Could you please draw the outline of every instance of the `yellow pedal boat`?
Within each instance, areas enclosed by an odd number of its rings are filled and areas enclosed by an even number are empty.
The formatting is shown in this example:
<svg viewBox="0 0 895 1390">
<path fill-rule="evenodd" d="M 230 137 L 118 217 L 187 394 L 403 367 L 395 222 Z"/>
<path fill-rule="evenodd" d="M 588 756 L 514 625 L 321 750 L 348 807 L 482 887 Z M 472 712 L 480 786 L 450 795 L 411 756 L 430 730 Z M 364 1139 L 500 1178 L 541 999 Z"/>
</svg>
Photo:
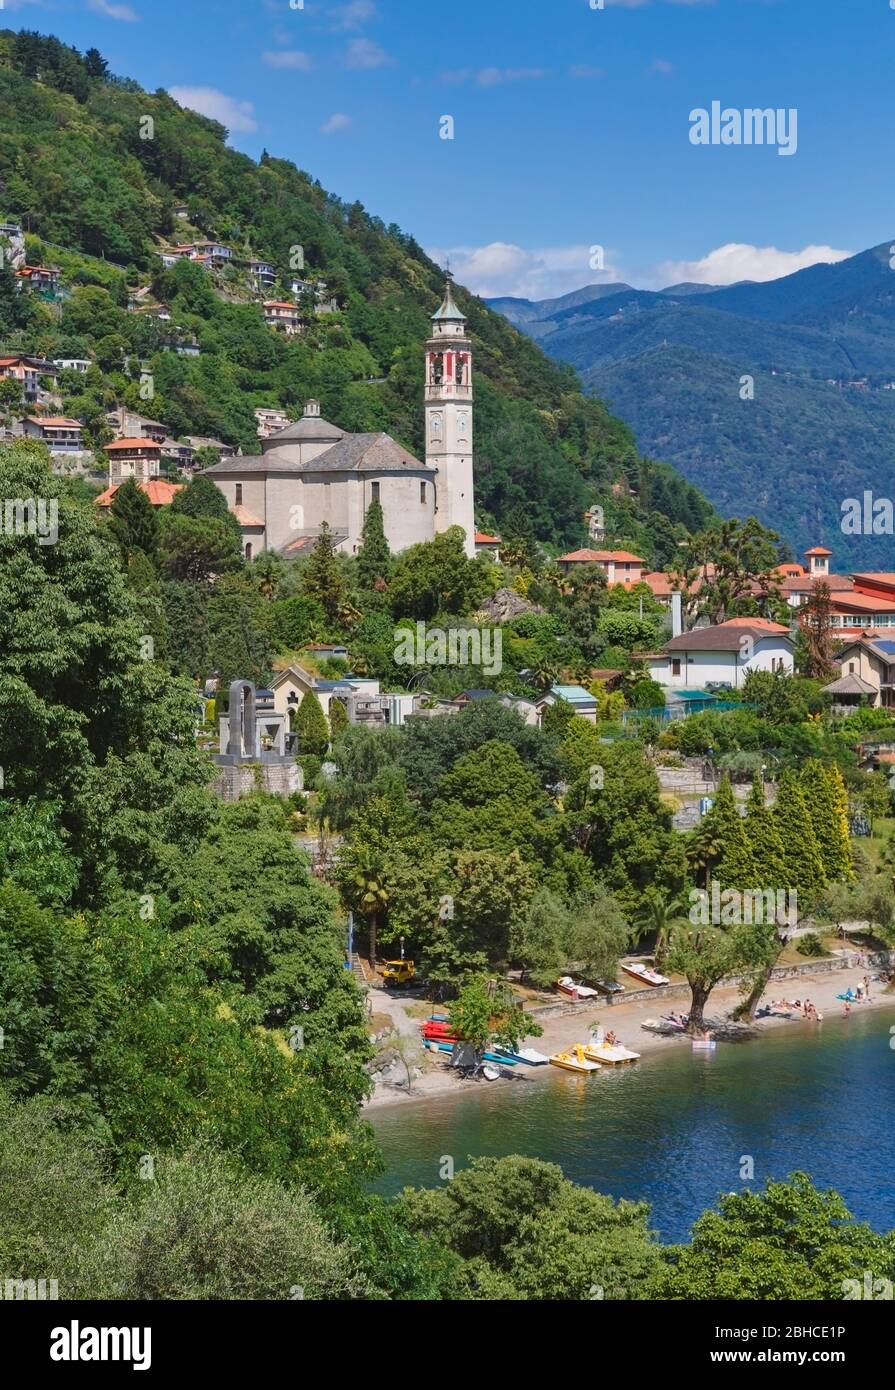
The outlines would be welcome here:
<svg viewBox="0 0 895 1390">
<path fill-rule="evenodd" d="M 600 1064 L 585 1055 L 585 1049 L 581 1044 L 577 1044 L 570 1051 L 555 1053 L 549 1058 L 552 1065 L 576 1072 L 591 1072 L 599 1070 Z"/>
</svg>

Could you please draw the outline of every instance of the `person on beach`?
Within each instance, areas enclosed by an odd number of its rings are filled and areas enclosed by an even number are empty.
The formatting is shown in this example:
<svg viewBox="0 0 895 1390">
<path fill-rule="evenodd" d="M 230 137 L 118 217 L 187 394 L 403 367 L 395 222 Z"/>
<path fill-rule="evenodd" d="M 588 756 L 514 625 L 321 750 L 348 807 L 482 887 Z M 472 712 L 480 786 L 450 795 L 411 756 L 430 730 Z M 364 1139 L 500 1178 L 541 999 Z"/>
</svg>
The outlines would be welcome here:
<svg viewBox="0 0 895 1390">
<path fill-rule="evenodd" d="M 850 1015 L 851 1011 L 851 1005 L 850 1001 L 846 1000 L 844 1004 L 844 1015 L 847 1019 Z"/>
<path fill-rule="evenodd" d="M 866 1001 L 870 1003 L 870 983 L 871 983 L 869 975 L 865 975 L 864 979 L 865 997 Z"/>
</svg>

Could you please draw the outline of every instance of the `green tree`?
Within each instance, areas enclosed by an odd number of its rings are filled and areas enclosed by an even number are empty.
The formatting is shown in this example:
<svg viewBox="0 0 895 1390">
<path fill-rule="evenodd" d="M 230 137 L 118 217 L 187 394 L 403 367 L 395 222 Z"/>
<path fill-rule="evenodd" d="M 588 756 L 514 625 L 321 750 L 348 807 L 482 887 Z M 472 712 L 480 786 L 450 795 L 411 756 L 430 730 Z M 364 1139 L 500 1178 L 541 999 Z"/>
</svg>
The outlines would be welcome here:
<svg viewBox="0 0 895 1390">
<path fill-rule="evenodd" d="M 541 989 L 550 986 L 563 974 L 570 959 L 569 948 L 570 924 L 568 908 L 556 894 L 547 888 L 540 888 L 530 902 L 527 913 L 517 924 L 510 937 L 510 958 L 521 967 L 523 981 L 527 974 Z"/>
<path fill-rule="evenodd" d="M 458 1254 L 463 1262 L 454 1286 L 457 1296 L 491 1300 L 535 1300 L 640 1299 L 659 1272 L 662 1254 L 648 1227 L 649 1210 L 645 1203 L 619 1202 L 569 1183 L 557 1166 L 516 1154 L 503 1158 L 477 1158 L 439 1190 L 404 1190 L 398 1204 L 410 1229 Z"/>
<path fill-rule="evenodd" d="M 158 552 L 160 565 L 169 578 L 186 580 L 194 584 L 210 583 L 215 577 L 238 568 L 241 563 L 240 543 L 230 524 L 220 519 L 192 516 L 167 510 L 161 521 Z"/>
<path fill-rule="evenodd" d="M 126 562 L 137 551 L 151 558 L 155 555 L 159 534 L 159 521 L 156 509 L 134 479 L 129 478 L 117 488 L 110 506 L 110 529 Z"/>
<path fill-rule="evenodd" d="M 334 541 L 327 523 L 323 522 L 303 576 L 303 590 L 306 596 L 319 603 L 330 622 L 337 620 L 345 602 L 345 588 L 337 560 Z"/>
<path fill-rule="evenodd" d="M 718 881 L 722 888 L 732 888 L 742 891 L 757 885 L 759 871 L 754 862 L 744 826 L 744 822 L 739 813 L 729 778 L 724 776 L 712 805 L 705 818 L 711 832 L 716 836 L 718 845 L 718 858 L 712 870 L 712 879 Z"/>
<path fill-rule="evenodd" d="M 745 834 L 757 872 L 756 882 L 782 888 L 787 882 L 786 870 L 787 856 L 772 810 L 766 804 L 761 773 L 756 771 L 746 806 Z"/>
<path fill-rule="evenodd" d="M 390 593 L 393 613 L 398 616 L 427 620 L 439 613 L 452 614 L 468 614 L 475 609 L 490 590 L 490 579 L 483 564 L 465 556 L 462 528 L 451 527 L 431 541 L 416 545 L 403 552 L 396 562 Z"/>
<path fill-rule="evenodd" d="M 392 565 L 391 554 L 384 531 L 382 507 L 378 500 L 374 500 L 370 504 L 365 515 L 357 564 L 358 580 L 361 588 L 369 590 L 388 583 Z"/>
<path fill-rule="evenodd" d="M 329 727 L 318 697 L 312 689 L 304 695 L 297 711 L 294 728 L 298 737 L 301 752 L 321 756 L 326 752 L 329 742 Z"/>
<path fill-rule="evenodd" d="M 827 879 L 848 878 L 851 874 L 851 860 L 848 818 L 848 796 L 841 773 L 835 765 L 826 766 L 817 759 L 808 759 L 800 770 L 800 782 L 806 804 L 810 810 L 819 852 Z"/>
<path fill-rule="evenodd" d="M 330 739 L 334 742 L 349 726 L 349 721 L 347 709 L 344 701 L 334 698 L 330 701 L 329 714 Z"/>
<path fill-rule="evenodd" d="M 773 810 L 773 818 L 784 848 L 786 862 L 787 888 L 790 892 L 796 890 L 806 906 L 825 885 L 827 877 L 819 848 L 813 813 L 809 809 L 804 796 L 798 774 L 791 769 L 786 769 L 781 775 L 778 787 L 778 794 Z"/>
<path fill-rule="evenodd" d="M 731 1193 L 720 1198 L 719 1211 L 708 1210 L 695 1222 L 690 1244 L 670 1249 L 666 1266 L 660 1268 L 651 1296 L 678 1300 L 729 1299 L 758 1301 L 841 1300 L 849 1291 L 849 1281 L 855 1281 L 856 1297 L 863 1296 L 865 1270 L 871 1270 L 874 1278 L 892 1278 L 895 1273 L 895 1249 L 891 1235 L 878 1235 L 863 1223 L 855 1222 L 841 1197 L 834 1191 L 818 1191 L 804 1173 L 793 1173 L 786 1182 L 767 1181 L 763 1190 Z"/>
</svg>

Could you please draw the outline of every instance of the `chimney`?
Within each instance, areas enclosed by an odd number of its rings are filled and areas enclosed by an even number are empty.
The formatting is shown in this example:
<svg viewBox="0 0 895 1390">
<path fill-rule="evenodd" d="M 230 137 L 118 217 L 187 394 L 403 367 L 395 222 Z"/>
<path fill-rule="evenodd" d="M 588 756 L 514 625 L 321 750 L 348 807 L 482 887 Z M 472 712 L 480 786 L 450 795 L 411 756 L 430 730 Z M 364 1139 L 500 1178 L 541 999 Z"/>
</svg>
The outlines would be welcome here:
<svg viewBox="0 0 895 1390">
<path fill-rule="evenodd" d="M 682 635 L 683 631 L 682 606 L 682 594 L 678 591 L 673 591 L 671 597 L 672 638 Z"/>
<path fill-rule="evenodd" d="M 320 404 L 318 400 L 312 399 L 306 402 L 303 413 L 305 417 L 320 417 Z"/>
</svg>

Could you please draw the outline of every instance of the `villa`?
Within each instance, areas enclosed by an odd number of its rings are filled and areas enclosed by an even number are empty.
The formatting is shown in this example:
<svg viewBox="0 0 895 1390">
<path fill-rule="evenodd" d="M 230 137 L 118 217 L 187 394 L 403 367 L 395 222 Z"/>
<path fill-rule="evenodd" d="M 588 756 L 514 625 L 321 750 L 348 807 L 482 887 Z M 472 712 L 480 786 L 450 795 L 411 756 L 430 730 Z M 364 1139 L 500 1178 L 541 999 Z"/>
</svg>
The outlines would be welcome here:
<svg viewBox="0 0 895 1390">
<path fill-rule="evenodd" d="M 734 618 L 717 625 L 701 628 L 674 637 L 664 644 L 661 652 L 647 655 L 646 660 L 651 678 L 664 687 L 704 689 L 709 683 L 729 686 L 733 690 L 740 689 L 747 674 L 752 670 L 783 671 L 791 675 L 794 670 L 794 643 L 788 627 L 763 618 Z"/>
</svg>

